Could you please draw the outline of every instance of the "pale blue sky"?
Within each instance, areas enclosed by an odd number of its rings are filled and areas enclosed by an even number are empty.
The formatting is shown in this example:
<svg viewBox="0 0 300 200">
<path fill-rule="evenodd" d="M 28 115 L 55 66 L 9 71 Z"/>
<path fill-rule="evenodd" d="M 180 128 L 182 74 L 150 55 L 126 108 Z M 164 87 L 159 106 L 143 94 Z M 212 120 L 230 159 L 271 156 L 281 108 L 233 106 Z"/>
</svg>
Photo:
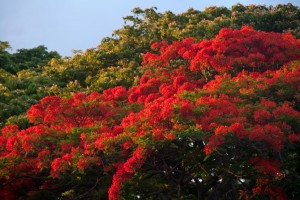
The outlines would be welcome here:
<svg viewBox="0 0 300 200">
<path fill-rule="evenodd" d="M 0 0 L 0 41 L 8 41 L 14 50 L 22 48 L 32 48 L 40 45 L 44 45 L 50 50 L 55 50 L 64 56 L 71 56 L 72 49 L 79 50 L 96 47 L 100 42 L 103 37 L 110 36 L 114 30 L 121 28 L 123 24 L 123 17 L 130 15 L 132 9 L 136 7 L 147 8 L 155 6 L 161 12 L 169 10 L 177 14 L 185 11 L 189 8 L 201 10 L 212 5 L 230 7 L 237 3 L 241 3 L 245 5 L 253 4 L 268 5 L 285 4 L 290 2 L 299 7 L 300 7 L 300 0 L 239 0 L 216 0 L 212 1 L 198 0 Z"/>
</svg>

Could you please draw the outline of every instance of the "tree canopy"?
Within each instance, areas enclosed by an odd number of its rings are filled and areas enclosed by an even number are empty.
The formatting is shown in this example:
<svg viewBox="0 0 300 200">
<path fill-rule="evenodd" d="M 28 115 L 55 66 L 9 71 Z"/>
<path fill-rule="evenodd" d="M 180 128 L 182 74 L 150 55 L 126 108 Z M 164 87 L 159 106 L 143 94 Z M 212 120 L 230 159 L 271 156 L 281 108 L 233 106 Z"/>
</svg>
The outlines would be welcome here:
<svg viewBox="0 0 300 200">
<path fill-rule="evenodd" d="M 0 79 L 0 105 L 4 108 L 0 114 L 3 127 L 0 136 L 0 197 L 6 200 L 22 198 L 32 199 L 155 199 L 296 199 L 300 194 L 299 154 L 300 146 L 300 98 L 299 94 L 300 70 L 299 9 L 291 4 L 272 7 L 236 4 L 230 9 L 223 7 L 210 7 L 202 11 L 191 9 L 177 16 L 171 12 L 157 13 L 155 8 L 133 10 L 133 16 L 124 17 L 126 24 L 109 38 L 104 38 L 98 48 L 75 54 L 70 58 L 55 57 L 45 64 L 41 59 L 31 66 L 33 53 L 24 59 L 27 67 L 14 73 L 2 68 Z M 6 63 L 15 62 L 6 50 L 10 44 L 1 42 L 1 62 Z M 34 50 L 44 51 L 46 47 L 40 46 Z M 17 53 L 28 54 L 27 49 Z"/>
</svg>

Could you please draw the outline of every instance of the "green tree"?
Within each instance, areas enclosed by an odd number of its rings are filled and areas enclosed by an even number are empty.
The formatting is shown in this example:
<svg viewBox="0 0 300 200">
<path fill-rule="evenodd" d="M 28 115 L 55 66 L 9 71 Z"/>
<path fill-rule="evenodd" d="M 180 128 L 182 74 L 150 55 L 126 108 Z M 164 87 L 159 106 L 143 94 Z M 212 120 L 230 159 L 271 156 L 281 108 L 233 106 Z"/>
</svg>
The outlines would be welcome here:
<svg viewBox="0 0 300 200">
<path fill-rule="evenodd" d="M 46 66 L 51 59 L 54 58 L 60 58 L 60 56 L 56 51 L 52 51 L 48 52 L 46 47 L 44 45 L 40 45 L 40 46 L 30 49 L 18 49 L 16 53 L 12 54 L 12 62 L 13 60 L 15 66 L 20 70 L 28 69 L 37 70 L 41 70 L 41 67 Z"/>
<path fill-rule="evenodd" d="M 7 41 L 0 41 L 0 69 L 3 69 L 7 71 L 7 72 L 14 73 L 16 70 L 15 66 L 13 65 L 12 56 L 7 50 L 11 49 L 11 47 Z"/>
</svg>

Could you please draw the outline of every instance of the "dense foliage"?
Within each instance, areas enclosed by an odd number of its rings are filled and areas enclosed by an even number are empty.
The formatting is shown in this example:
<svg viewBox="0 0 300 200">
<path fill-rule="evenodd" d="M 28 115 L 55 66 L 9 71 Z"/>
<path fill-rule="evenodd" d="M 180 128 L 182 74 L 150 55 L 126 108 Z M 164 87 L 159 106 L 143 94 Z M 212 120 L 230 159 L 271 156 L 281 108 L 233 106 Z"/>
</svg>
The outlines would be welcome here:
<svg viewBox="0 0 300 200">
<path fill-rule="evenodd" d="M 0 42 L 0 127 L 3 127 L 5 122 L 19 122 L 19 125 L 24 127 L 28 124 L 25 116 L 19 114 L 25 113 L 28 108 L 39 101 L 44 96 L 48 95 L 47 91 L 41 89 L 45 86 L 52 86 L 54 82 L 52 77 L 46 76 L 42 71 L 44 66 L 52 59 L 56 59 L 60 58 L 59 54 L 55 51 L 48 52 L 46 47 L 40 46 L 30 49 L 20 49 L 15 53 L 9 53 L 8 50 L 10 47 L 8 42 Z"/>
<path fill-rule="evenodd" d="M 143 55 L 149 51 L 152 43 L 164 40 L 168 42 L 179 41 L 191 37 L 196 41 L 203 39 L 211 39 L 217 35 L 221 28 L 228 27 L 239 29 L 244 25 L 249 25 L 258 31 L 291 32 L 296 38 L 300 37 L 299 33 L 300 13 L 299 8 L 290 4 L 273 6 L 260 6 L 235 4 L 230 9 L 223 7 L 209 7 L 202 11 L 190 9 L 183 13 L 177 15 L 169 11 L 162 13 L 157 12 L 155 8 L 143 9 L 137 8 L 133 9 L 131 16 L 124 17 L 125 23 L 123 28 L 115 31 L 111 37 L 104 38 L 96 49 L 89 49 L 84 52 L 75 51 L 72 57 L 59 58 L 56 52 L 48 52 L 46 47 L 40 46 L 30 49 L 21 49 L 12 55 L 6 50 L 10 48 L 8 42 L 1 42 L 0 49 L 0 126 L 16 123 L 23 128 L 28 125 L 25 114 L 26 110 L 33 104 L 38 102 L 41 98 L 47 95 L 58 95 L 62 97 L 69 97 L 74 92 L 90 92 L 94 91 L 101 92 L 106 89 L 117 86 L 124 86 L 128 88 L 138 83 L 138 78 L 143 74 L 144 68 L 140 67 Z"/>
<path fill-rule="evenodd" d="M 76 54 L 71 58 L 55 58 L 40 70 L 27 69 L 17 72 L 17 76 L 2 69 L 1 89 L 4 95 L 1 100 L 8 98 L 11 91 L 7 86 L 10 80 L 34 81 L 41 84 L 27 94 L 38 95 L 34 100 L 43 99 L 30 107 L 26 115 L 8 119 L 0 137 L 0 197 L 7 200 L 20 198 L 35 199 L 185 199 L 296 199 L 300 194 L 299 154 L 300 150 L 300 95 L 300 40 L 296 39 L 299 19 L 299 9 L 290 4 L 267 8 L 263 6 L 244 6 L 237 4 L 230 9 L 219 7 L 211 7 L 202 12 L 190 9 L 185 13 L 176 16 L 170 12 L 156 13 L 154 8 L 145 10 L 134 9 L 135 16 L 126 17 L 132 24 L 116 31 L 117 37 L 104 39 L 98 49 L 90 49 L 83 53 Z M 201 27 L 205 27 L 206 34 L 200 35 Z M 10 115 L 1 115 L 4 120 Z M 243 23 L 254 26 L 241 26 Z M 294 35 L 287 33 L 288 28 Z M 289 23 L 283 23 L 289 17 Z"/>
</svg>

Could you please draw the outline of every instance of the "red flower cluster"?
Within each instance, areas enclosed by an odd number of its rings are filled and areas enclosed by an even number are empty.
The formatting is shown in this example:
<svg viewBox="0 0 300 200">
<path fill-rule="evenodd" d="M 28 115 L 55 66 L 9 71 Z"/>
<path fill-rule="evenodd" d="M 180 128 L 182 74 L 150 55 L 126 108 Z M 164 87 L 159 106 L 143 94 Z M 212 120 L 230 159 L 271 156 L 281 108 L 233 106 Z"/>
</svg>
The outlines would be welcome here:
<svg viewBox="0 0 300 200">
<path fill-rule="evenodd" d="M 261 72 L 270 69 L 276 69 L 283 64 L 291 60 L 295 60 L 300 58 L 300 56 L 298 52 L 300 48 L 300 41 L 295 39 L 290 33 L 282 34 L 270 32 L 257 32 L 252 27 L 244 26 L 240 30 L 236 30 L 229 28 L 223 28 L 215 38 L 211 40 L 204 40 L 195 43 L 191 37 L 180 42 L 175 42 L 168 46 L 166 42 L 156 43 L 151 47 L 160 50 L 160 55 L 149 53 L 145 55 L 143 63 L 152 66 L 164 66 L 177 56 L 190 61 L 190 69 L 193 71 L 198 71 L 206 69 L 210 70 L 213 69 L 219 72 L 231 71 L 253 70 Z"/>
</svg>

